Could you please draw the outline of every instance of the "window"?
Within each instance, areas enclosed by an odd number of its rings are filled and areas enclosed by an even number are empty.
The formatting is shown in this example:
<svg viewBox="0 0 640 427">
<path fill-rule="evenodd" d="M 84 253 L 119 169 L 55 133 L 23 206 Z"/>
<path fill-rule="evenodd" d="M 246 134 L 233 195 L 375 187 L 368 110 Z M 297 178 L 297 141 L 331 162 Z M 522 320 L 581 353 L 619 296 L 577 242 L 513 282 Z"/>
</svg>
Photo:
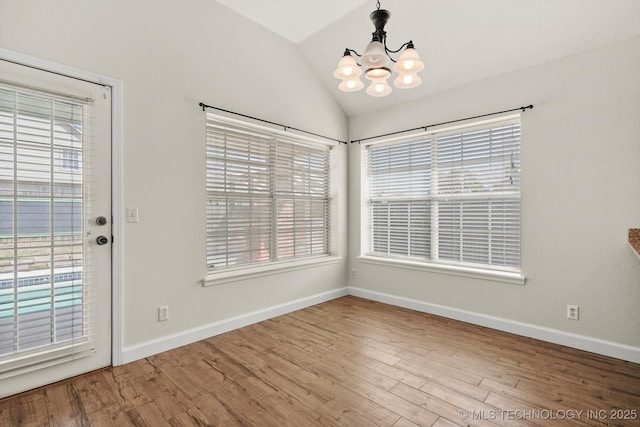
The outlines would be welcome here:
<svg viewBox="0 0 640 427">
<path fill-rule="evenodd" d="M 67 150 L 62 150 L 62 169 L 70 169 L 79 170 L 80 166 L 79 157 L 79 152 Z"/>
<path fill-rule="evenodd" d="M 207 114 L 207 265 L 210 273 L 229 267 L 256 265 L 329 254 L 329 146 L 319 142 L 312 142 L 307 139 Z"/>
<path fill-rule="evenodd" d="M 520 267 L 520 127 L 519 116 L 507 120 L 449 131 L 426 133 L 422 136 L 366 145 L 367 194 L 369 229 L 365 252 L 370 255 L 454 266 L 518 272 Z"/>
<path fill-rule="evenodd" d="M 90 103 L 42 92 L 11 86 L 3 83 L 0 87 L 0 377 L 6 377 L 65 357 L 76 358 L 93 352 L 87 295 L 89 290 L 88 279 L 83 276 L 85 257 L 83 220 L 84 216 L 82 154 L 88 139 L 83 135 L 89 117 Z M 72 170 L 57 162 L 68 152 L 74 153 Z M 68 190 L 62 195 L 60 187 Z"/>
</svg>

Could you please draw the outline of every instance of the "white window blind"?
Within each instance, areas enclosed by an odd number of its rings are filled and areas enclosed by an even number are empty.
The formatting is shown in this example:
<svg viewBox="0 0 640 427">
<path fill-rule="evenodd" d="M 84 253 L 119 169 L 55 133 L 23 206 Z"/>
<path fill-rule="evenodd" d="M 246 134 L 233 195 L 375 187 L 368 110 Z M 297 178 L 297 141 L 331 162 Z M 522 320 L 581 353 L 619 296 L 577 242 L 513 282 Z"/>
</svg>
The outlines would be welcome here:
<svg viewBox="0 0 640 427">
<path fill-rule="evenodd" d="M 83 154 L 87 128 L 89 103 L 0 85 L 0 377 L 52 363 L 57 360 L 80 357 L 93 351 L 91 336 L 84 240 L 84 189 Z"/>
<path fill-rule="evenodd" d="M 370 236 L 369 248 L 372 255 L 401 257 L 438 263 L 444 263 L 502 270 L 518 270 L 520 265 L 520 127 L 519 120 L 512 119 L 478 127 L 443 133 L 432 133 L 422 137 L 367 146 L 368 189 Z"/>
<path fill-rule="evenodd" d="M 216 116 L 207 114 L 207 264 L 210 272 L 221 268 L 287 260 L 328 254 L 329 222 L 329 147 L 323 144 L 311 145 L 303 140 L 250 126 L 222 121 Z"/>
<path fill-rule="evenodd" d="M 371 197 L 370 201 L 372 228 L 372 252 L 393 255 L 401 255 L 426 258 L 430 256 L 431 215 L 431 202 L 429 198 L 431 187 L 431 146 L 429 141 L 420 140 L 385 146 L 376 147 L 369 150 L 370 192 Z"/>
</svg>

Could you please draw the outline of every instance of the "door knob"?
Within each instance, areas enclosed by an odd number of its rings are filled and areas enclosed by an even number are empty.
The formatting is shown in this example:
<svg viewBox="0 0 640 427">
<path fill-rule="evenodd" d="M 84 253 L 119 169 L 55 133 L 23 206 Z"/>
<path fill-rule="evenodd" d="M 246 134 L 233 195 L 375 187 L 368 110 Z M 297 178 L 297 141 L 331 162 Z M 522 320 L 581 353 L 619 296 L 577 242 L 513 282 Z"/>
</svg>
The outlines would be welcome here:
<svg viewBox="0 0 640 427">
<path fill-rule="evenodd" d="M 96 243 L 99 245 L 104 245 L 108 243 L 109 241 L 109 239 L 105 236 L 99 236 L 98 238 L 97 236 Z"/>
</svg>

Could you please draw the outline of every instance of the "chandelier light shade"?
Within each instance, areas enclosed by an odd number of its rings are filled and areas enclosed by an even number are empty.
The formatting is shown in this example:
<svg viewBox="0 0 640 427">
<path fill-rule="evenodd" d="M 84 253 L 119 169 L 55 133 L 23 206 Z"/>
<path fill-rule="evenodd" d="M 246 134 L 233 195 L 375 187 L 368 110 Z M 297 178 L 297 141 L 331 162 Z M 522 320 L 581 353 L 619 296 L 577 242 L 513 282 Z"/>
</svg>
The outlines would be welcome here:
<svg viewBox="0 0 640 427">
<path fill-rule="evenodd" d="M 343 81 L 339 84 L 339 88 L 341 91 L 348 92 L 352 92 L 357 91 L 363 88 L 364 87 L 364 83 L 357 77 L 349 79 L 343 79 Z"/>
<path fill-rule="evenodd" d="M 366 92 L 368 95 L 376 97 L 382 97 L 387 95 L 391 93 L 392 89 L 388 83 L 386 78 L 381 78 L 379 79 L 372 80 L 371 84 L 367 87 Z"/>
<path fill-rule="evenodd" d="M 333 75 L 338 79 L 342 80 L 338 87 L 340 91 L 353 92 L 361 89 L 365 86 L 360 77 L 364 69 L 364 76 L 371 81 L 365 92 L 369 95 L 376 97 L 386 96 L 392 92 L 392 88 L 386 80 L 391 77 L 391 70 L 397 73 L 394 84 L 397 88 L 408 89 L 419 86 L 423 80 L 416 74 L 424 69 L 424 65 L 415 49 L 412 41 L 406 42 L 397 50 L 390 50 L 386 44 L 386 33 L 383 29 L 390 17 L 390 12 L 381 8 L 378 0 L 376 10 L 370 14 L 370 18 L 376 29 L 372 35 L 372 39 L 361 56 L 355 50 L 346 48 Z M 390 55 L 401 52 L 400 57 L 396 60 Z M 359 65 L 351 53 L 360 58 Z"/>
<path fill-rule="evenodd" d="M 399 59 L 394 65 L 394 70 L 399 73 L 416 73 L 424 69 L 424 64 L 420 60 L 419 56 L 417 52 L 413 46 L 412 42 L 409 42 L 407 48 L 404 50 Z"/>
<path fill-rule="evenodd" d="M 408 89 L 416 87 L 420 85 L 422 81 L 420 77 L 415 73 L 407 73 L 398 76 L 394 81 L 394 85 L 399 88 Z"/>
<path fill-rule="evenodd" d="M 366 48 L 361 60 L 364 67 L 371 68 L 385 66 L 388 61 L 388 57 L 384 46 L 381 42 L 377 41 L 372 41 Z"/>
<path fill-rule="evenodd" d="M 362 71 L 357 63 L 353 57 L 349 55 L 345 55 L 340 60 L 337 68 L 334 73 L 334 76 L 339 79 L 351 79 L 357 77 L 362 74 Z"/>
</svg>

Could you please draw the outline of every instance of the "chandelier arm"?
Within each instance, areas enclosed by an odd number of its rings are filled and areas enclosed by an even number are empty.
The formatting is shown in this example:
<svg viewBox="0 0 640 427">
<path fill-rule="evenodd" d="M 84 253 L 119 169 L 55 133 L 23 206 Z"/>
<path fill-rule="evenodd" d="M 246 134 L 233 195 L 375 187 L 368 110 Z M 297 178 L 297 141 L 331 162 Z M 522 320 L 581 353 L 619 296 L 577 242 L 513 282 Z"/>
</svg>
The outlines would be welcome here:
<svg viewBox="0 0 640 427">
<path fill-rule="evenodd" d="M 345 54 L 347 52 L 351 52 L 355 54 L 356 56 L 361 57 L 363 56 L 356 51 L 352 49 L 348 48 L 345 49 L 345 50 Z"/>
<path fill-rule="evenodd" d="M 397 53 L 399 52 L 406 47 L 408 47 L 413 44 L 412 41 L 407 42 L 403 44 L 396 50 L 392 50 L 387 48 L 386 43 L 386 39 L 385 42 L 384 46 L 387 53 Z"/>
<path fill-rule="evenodd" d="M 392 51 L 386 49 L 386 45 L 385 47 L 385 52 L 390 60 L 394 63 L 397 63 L 397 61 L 388 53 Z"/>
<path fill-rule="evenodd" d="M 389 49 L 388 48 L 386 42 L 386 38 L 385 36 L 383 43 L 383 47 L 384 45 L 385 52 L 390 60 L 394 63 L 398 62 L 389 54 L 392 53 L 396 53 L 400 51 L 407 43 L 406 43 L 397 50 L 396 51 Z"/>
</svg>

